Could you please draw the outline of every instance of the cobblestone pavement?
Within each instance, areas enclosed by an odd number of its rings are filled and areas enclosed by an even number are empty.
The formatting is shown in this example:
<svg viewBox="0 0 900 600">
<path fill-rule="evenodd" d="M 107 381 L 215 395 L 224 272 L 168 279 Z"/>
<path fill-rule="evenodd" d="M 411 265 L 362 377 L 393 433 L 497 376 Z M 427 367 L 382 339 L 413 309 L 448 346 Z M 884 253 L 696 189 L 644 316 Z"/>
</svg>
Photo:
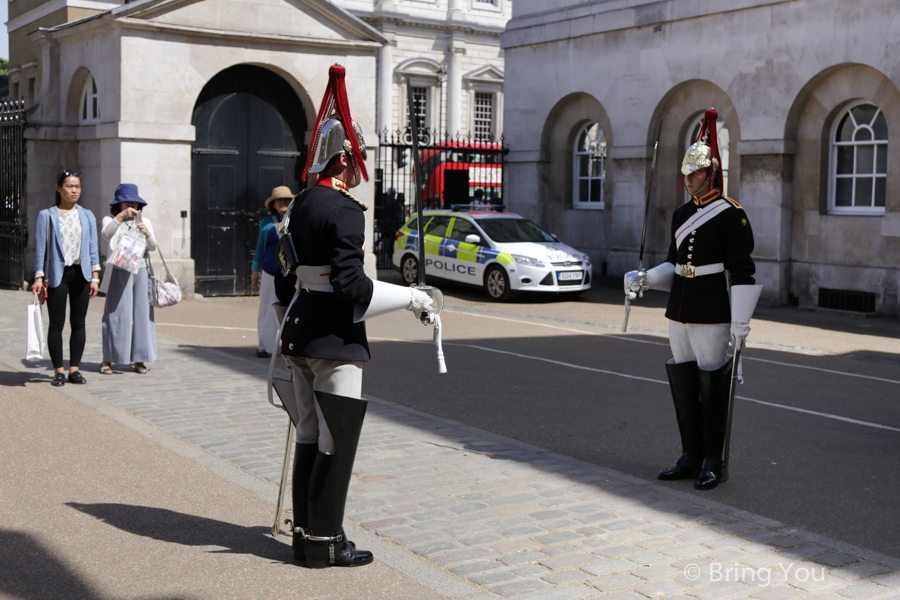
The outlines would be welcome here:
<svg viewBox="0 0 900 600">
<path fill-rule="evenodd" d="M 349 519 L 413 555 L 427 568 L 453 574 L 481 592 L 467 597 L 571 600 L 586 598 L 748 598 L 771 600 L 814 598 L 900 600 L 900 561 L 632 477 L 434 416 L 371 397 L 347 513 Z M 283 413 L 266 403 L 264 365 L 159 334 L 159 360 L 148 374 L 95 375 L 100 359 L 99 316 L 89 312 L 84 369 L 89 377 L 89 393 L 258 477 L 278 481 L 287 421 Z M 0 295 L 0 328 L 6 354 L 20 357 L 25 346 L 23 320 L 30 293 L 2 291 Z M 50 377 L 49 360 L 37 364 L 23 363 L 23 369 Z"/>
</svg>

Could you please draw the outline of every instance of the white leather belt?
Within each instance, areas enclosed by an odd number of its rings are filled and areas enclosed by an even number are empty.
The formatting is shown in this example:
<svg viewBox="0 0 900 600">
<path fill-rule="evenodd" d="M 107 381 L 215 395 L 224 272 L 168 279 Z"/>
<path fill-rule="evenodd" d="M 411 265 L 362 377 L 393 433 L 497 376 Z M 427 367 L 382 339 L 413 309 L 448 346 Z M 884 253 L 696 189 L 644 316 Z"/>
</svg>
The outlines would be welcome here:
<svg viewBox="0 0 900 600">
<path fill-rule="evenodd" d="M 724 263 L 716 263 L 714 264 L 700 266 L 676 264 L 675 269 L 676 274 L 686 278 L 692 278 L 724 272 Z"/>
<path fill-rule="evenodd" d="M 300 284 L 301 289 L 306 289 L 320 292 L 333 293 L 333 288 L 328 279 L 330 272 L 330 265 L 312 266 L 301 265 L 294 270 Z"/>
</svg>

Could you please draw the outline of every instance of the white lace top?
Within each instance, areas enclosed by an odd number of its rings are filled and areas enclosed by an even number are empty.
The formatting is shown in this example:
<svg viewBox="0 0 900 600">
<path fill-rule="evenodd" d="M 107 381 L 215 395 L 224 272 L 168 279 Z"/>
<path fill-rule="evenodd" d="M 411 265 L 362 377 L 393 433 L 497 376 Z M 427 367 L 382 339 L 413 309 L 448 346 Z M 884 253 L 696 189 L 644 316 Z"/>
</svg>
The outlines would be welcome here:
<svg viewBox="0 0 900 600">
<path fill-rule="evenodd" d="M 67 213 L 58 215 L 60 232 L 63 244 L 65 266 L 68 266 L 80 264 L 80 256 L 82 236 L 82 228 L 80 218 L 77 209 Z"/>
</svg>

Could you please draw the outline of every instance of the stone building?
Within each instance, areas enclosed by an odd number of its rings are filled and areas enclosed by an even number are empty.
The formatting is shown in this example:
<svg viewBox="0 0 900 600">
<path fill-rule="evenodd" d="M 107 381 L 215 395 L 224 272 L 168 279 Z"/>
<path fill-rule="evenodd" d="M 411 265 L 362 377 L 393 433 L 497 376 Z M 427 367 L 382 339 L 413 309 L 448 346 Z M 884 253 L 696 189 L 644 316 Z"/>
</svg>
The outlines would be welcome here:
<svg viewBox="0 0 900 600">
<path fill-rule="evenodd" d="M 465 132 L 480 126 L 499 132 L 502 112 L 502 53 L 499 38 L 511 10 L 509 0 L 144 0 L 127 3 L 92 0 L 15 0 L 10 9 L 10 37 L 15 93 L 29 104 L 27 195 L 28 221 L 33 224 L 38 211 L 52 205 L 55 176 L 62 167 L 82 170 L 83 202 L 99 218 L 106 213 L 116 186 L 123 181 L 138 184 L 166 258 L 184 288 L 208 295 L 248 293 L 250 261 L 263 202 L 274 186 L 286 184 L 295 191 L 331 63 L 346 66 L 348 92 L 354 119 L 360 123 L 370 148 L 370 174 L 378 143 L 377 131 L 399 128 L 406 117 L 405 78 L 409 76 L 417 96 L 417 111 L 430 127 Z M 354 191 L 363 202 L 374 203 L 374 180 Z M 368 211 L 368 240 L 372 239 L 372 212 Z"/>
<path fill-rule="evenodd" d="M 743 204 L 755 229 L 757 280 L 765 285 L 763 301 L 772 304 L 797 303 L 897 315 L 900 248 L 900 151 L 889 146 L 900 134 L 900 25 L 897 0 L 836 3 L 829 0 L 722 0 L 711 4 L 673 0 L 553 0 L 516 0 L 513 17 L 501 39 L 505 53 L 505 133 L 512 149 L 507 162 L 508 204 L 588 253 L 613 276 L 636 267 L 654 139 L 661 124 L 658 160 L 650 202 L 646 266 L 656 265 L 666 257 L 672 212 L 686 200 L 677 169 L 704 110 L 713 105 L 719 112 L 729 196 Z"/>
</svg>

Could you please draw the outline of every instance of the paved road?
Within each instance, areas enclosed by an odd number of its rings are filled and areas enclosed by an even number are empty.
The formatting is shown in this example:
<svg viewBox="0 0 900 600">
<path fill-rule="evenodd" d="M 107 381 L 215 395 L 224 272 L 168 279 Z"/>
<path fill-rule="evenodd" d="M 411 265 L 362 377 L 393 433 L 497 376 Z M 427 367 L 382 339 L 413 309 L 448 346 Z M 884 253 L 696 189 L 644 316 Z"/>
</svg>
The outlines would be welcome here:
<svg viewBox="0 0 900 600">
<path fill-rule="evenodd" d="M 349 527 L 377 533 L 378 538 L 366 538 L 384 564 L 446 597 L 509 597 L 548 600 L 604 597 L 785 598 L 895 597 L 900 589 L 900 560 L 874 552 L 870 537 L 857 546 L 803 529 L 796 522 L 741 510 L 721 493 L 742 480 L 738 478 L 713 494 L 696 494 L 687 486 L 661 486 L 652 480 L 657 461 L 666 460 L 674 433 L 659 412 L 670 406 L 655 353 L 665 352 L 658 298 L 635 309 L 629 341 L 597 335 L 614 333 L 622 314 L 617 299 L 600 290 L 575 303 L 527 302 L 499 306 L 483 304 L 477 296 L 455 289 L 446 317 L 450 375 L 438 377 L 427 331 L 404 314 L 370 323 L 374 361 L 367 367 L 365 389 L 371 401 L 349 507 Z M 251 299 L 217 299 L 183 303 L 158 313 L 161 355 L 150 374 L 103 377 L 89 373 L 90 385 L 79 388 L 99 405 L 134 415 L 150 429 L 196 449 L 205 465 L 229 464 L 262 481 L 276 479 L 285 418 L 266 405 L 260 384 L 266 364 L 252 358 L 256 303 Z M 857 322 L 774 310 L 771 317 L 754 324 L 755 347 L 784 362 L 883 352 L 877 359 L 889 361 L 898 351 L 895 323 Z M 20 315 L 29 299 L 27 295 L 0 291 L 0 333 L 6 341 L 4 360 L 36 378 L 46 377 L 45 366 L 16 365 L 11 357 L 24 343 Z M 97 333 L 90 335 L 85 370 L 99 367 Z M 509 379 L 496 364 L 512 360 L 528 378 Z M 744 569 L 738 578 L 714 577 L 722 567 Z M 784 423 L 793 412 L 782 408 L 766 423 Z M 88 326 L 97 332 L 99 302 L 93 302 Z M 805 508 L 814 516 L 829 498 L 817 498 Z M 572 456 L 592 451 L 597 458 L 582 462 Z M 859 499 L 840 518 L 852 519 Z M 741 395 L 759 399 L 748 383 Z M 428 412 L 405 407 L 430 402 Z M 632 462 L 612 460 L 614 450 Z M 779 577 L 779 565 L 796 569 Z M 818 416 L 841 427 L 851 423 Z M 827 522 L 840 534 L 840 519 Z M 868 361 L 841 359 L 869 368 Z M 628 348 L 641 347 L 630 361 Z M 573 415 L 574 407 L 593 418 Z M 434 388 L 422 392 L 422 380 Z M 644 434 L 635 443 L 634 428 Z M 378 396 L 378 385 L 391 394 Z"/>
<path fill-rule="evenodd" d="M 479 296 L 458 288 L 448 289 L 453 296 L 445 318 L 449 375 L 439 378 L 407 368 L 421 361 L 422 348 L 401 342 L 379 341 L 372 344 L 377 358 L 365 381 L 368 392 L 435 415 L 451 418 L 586 461 L 650 480 L 681 451 L 663 362 L 671 356 L 663 331 L 621 335 L 615 329 L 623 312 L 616 296 L 602 289 L 575 302 L 534 302 L 524 299 L 515 304 L 484 305 Z M 683 481 L 666 485 L 810 530 L 900 557 L 900 483 L 885 466 L 900 464 L 900 332 L 896 324 L 855 318 L 800 314 L 797 310 L 763 308 L 754 328 L 744 366 L 746 383 L 739 387 L 732 447 L 732 480 L 714 492 L 697 492 Z M 650 308 L 631 318 L 637 330 L 667 327 L 660 308 Z M 779 323 L 792 313 L 819 328 Z M 369 335 L 398 338 L 373 320 Z M 871 335 L 872 327 L 874 323 L 882 335 Z M 866 334 L 834 330 L 854 328 Z M 659 296 L 649 302 L 661 307 Z"/>
</svg>

